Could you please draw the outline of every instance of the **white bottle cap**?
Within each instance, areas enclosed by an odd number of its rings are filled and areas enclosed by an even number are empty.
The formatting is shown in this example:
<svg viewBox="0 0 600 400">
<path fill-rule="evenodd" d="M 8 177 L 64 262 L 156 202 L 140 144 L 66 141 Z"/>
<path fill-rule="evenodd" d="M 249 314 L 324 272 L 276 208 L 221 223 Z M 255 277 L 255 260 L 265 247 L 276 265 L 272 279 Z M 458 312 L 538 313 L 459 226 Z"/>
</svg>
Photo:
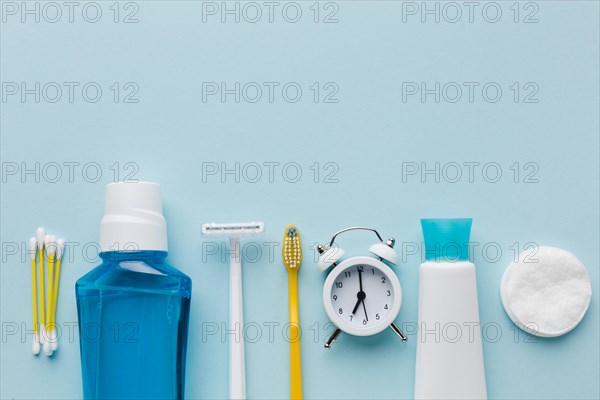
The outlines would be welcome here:
<svg viewBox="0 0 600 400">
<path fill-rule="evenodd" d="M 168 251 L 165 219 L 162 213 L 162 207 L 160 191 L 160 185 L 152 182 L 119 182 L 108 184 L 106 189 L 104 217 L 102 218 L 100 230 L 100 247 L 102 252 L 128 250 L 143 250 Z"/>
</svg>

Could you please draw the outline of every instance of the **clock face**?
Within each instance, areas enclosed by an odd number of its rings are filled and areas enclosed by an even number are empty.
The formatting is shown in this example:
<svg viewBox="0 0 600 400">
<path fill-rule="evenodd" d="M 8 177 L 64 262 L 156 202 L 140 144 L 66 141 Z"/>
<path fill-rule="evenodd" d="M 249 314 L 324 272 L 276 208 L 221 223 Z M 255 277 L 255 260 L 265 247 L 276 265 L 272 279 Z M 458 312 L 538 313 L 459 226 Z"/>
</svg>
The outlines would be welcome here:
<svg viewBox="0 0 600 400">
<path fill-rule="evenodd" d="M 363 336 L 375 334 L 381 331 L 391 324 L 397 315 L 400 307 L 401 293 L 399 282 L 395 274 L 389 267 L 378 260 L 368 257 L 356 257 L 345 261 L 336 267 L 328 277 L 324 291 L 324 302 L 329 316 L 335 324 L 343 330 L 351 334 Z"/>
<path fill-rule="evenodd" d="M 376 267 L 368 265 L 352 265 L 340 272 L 331 289 L 331 301 L 340 319 L 357 328 L 364 327 L 368 328 L 378 324 L 380 320 L 388 315 L 394 299 L 393 288 L 389 277 Z"/>
</svg>

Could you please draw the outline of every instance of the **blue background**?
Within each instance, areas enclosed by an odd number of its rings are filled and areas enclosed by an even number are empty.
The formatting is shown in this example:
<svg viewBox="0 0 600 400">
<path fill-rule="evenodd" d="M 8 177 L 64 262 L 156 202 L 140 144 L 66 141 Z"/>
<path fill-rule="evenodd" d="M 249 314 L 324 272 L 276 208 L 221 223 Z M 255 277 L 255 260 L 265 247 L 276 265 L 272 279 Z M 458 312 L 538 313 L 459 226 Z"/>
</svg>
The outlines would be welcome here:
<svg viewBox="0 0 600 400">
<path fill-rule="evenodd" d="M 599 398 L 599 186 L 599 54 L 598 1 L 537 1 L 537 23 L 521 23 L 533 9 L 520 2 L 519 23 L 513 22 L 512 2 L 499 2 L 503 17 L 496 24 L 484 21 L 479 7 L 470 23 L 465 15 L 456 23 L 403 15 L 401 1 L 340 1 L 335 23 L 313 23 L 312 2 L 300 2 L 302 20 L 288 24 L 276 10 L 275 21 L 221 23 L 217 15 L 203 20 L 201 2 L 137 1 L 136 24 L 113 23 L 112 2 L 100 2 L 103 13 L 99 23 L 85 22 L 78 7 L 74 21 L 36 22 L 4 13 L 1 31 L 1 82 L 80 82 L 97 82 L 103 89 L 102 99 L 93 104 L 82 99 L 80 90 L 71 104 L 64 95 L 57 103 L 9 95 L 1 102 L 2 159 L 1 398 L 81 398 L 78 337 L 64 337 L 54 358 L 30 355 L 30 338 L 7 334 L 14 327 L 31 329 L 30 271 L 22 246 L 39 224 L 72 243 L 62 276 L 58 319 L 62 324 L 77 321 L 73 284 L 95 265 L 93 246 L 85 257 L 83 244 L 97 242 L 105 184 L 125 176 L 128 161 L 138 168 L 133 178 L 160 182 L 169 230 L 170 262 L 194 279 L 186 389 L 187 398 L 222 398 L 227 396 L 227 344 L 217 335 L 203 338 L 207 323 L 227 322 L 228 265 L 217 256 L 202 256 L 201 223 L 264 220 L 267 226 L 264 242 L 280 242 L 285 224 L 296 222 L 303 236 L 305 255 L 300 280 L 304 389 L 306 398 L 411 398 L 413 391 L 416 337 L 404 345 L 389 331 L 368 339 L 343 336 L 329 353 L 321 345 L 330 330 L 321 300 L 322 281 L 313 258 L 314 243 L 328 240 L 334 231 L 352 225 L 371 225 L 402 243 L 421 243 L 419 217 L 474 217 L 472 240 L 482 244 L 475 253 L 481 322 L 501 331 L 488 330 L 484 350 L 489 398 Z M 498 293 L 502 272 L 526 242 L 565 248 L 581 258 L 592 279 L 593 298 L 585 319 L 572 333 L 558 339 L 536 339 L 516 330 L 502 309 Z M 267 257 L 265 245 L 259 259 L 244 266 L 245 319 L 262 327 L 262 337 L 246 346 L 248 394 L 249 398 L 284 398 L 288 396 L 288 347 L 280 329 L 288 317 L 286 272 L 275 247 L 275 258 Z M 257 103 L 212 97 L 203 103 L 202 82 L 295 82 L 303 88 L 301 101 L 290 103 L 277 94 L 272 104 L 264 97 Z M 414 96 L 402 102 L 402 82 L 459 82 L 498 82 L 504 93 L 497 103 L 485 102 L 479 89 L 472 103 L 464 96 L 457 103 Z M 228 168 L 273 162 L 299 164 L 303 176 L 295 184 L 278 169 L 271 183 L 264 168 L 260 181 L 201 175 L 205 162 L 225 163 Z M 416 322 L 420 255 L 407 255 L 396 269 L 405 294 L 397 323 Z M 110 88 L 113 82 L 138 84 L 137 103 L 114 102 Z M 314 102 L 310 88 L 313 82 L 338 84 L 337 103 Z M 533 82 L 539 87 L 535 103 L 515 102 L 508 86 Z M 436 162 L 448 172 L 436 182 L 433 175 L 401 175 L 408 162 L 433 168 Z M 352 254 L 365 254 L 373 238 L 357 234 L 345 238 L 342 245 Z M 451 163 L 480 162 L 472 183 L 464 166 L 459 182 L 452 182 Z M 52 163 L 80 162 L 70 183 L 65 166 L 57 183 L 49 175 Z M 481 176 L 481 165 L 498 162 L 503 176 L 493 184 Z M 102 177 L 93 184 L 93 170 L 83 177 L 81 167 L 92 162 L 100 166 Z M 524 183 L 527 161 L 538 167 L 534 182 Z M 34 175 L 21 176 L 21 168 L 32 168 L 40 161 L 39 183 Z M 270 342 L 266 324 L 279 323 Z M 515 184 L 512 166 L 517 161 L 521 172 Z M 337 168 L 333 182 L 325 183 L 325 174 Z M 315 184 L 313 165 L 317 161 L 321 172 Z M 486 256 L 481 250 L 485 243 L 493 244 Z M 6 174 L 15 164 L 20 169 L 16 175 Z"/>
</svg>

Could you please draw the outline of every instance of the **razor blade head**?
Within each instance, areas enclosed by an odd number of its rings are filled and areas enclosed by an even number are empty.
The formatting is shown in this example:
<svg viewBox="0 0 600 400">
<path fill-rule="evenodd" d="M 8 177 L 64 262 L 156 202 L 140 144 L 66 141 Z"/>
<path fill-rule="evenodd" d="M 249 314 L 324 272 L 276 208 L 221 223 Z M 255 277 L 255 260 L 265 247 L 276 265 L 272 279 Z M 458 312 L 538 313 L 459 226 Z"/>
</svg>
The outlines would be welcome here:
<svg viewBox="0 0 600 400">
<path fill-rule="evenodd" d="M 264 233 L 264 222 L 251 222 L 247 223 L 206 223 L 202 225 L 202 236 L 223 237 L 239 237 L 260 235 L 260 234 Z"/>
</svg>

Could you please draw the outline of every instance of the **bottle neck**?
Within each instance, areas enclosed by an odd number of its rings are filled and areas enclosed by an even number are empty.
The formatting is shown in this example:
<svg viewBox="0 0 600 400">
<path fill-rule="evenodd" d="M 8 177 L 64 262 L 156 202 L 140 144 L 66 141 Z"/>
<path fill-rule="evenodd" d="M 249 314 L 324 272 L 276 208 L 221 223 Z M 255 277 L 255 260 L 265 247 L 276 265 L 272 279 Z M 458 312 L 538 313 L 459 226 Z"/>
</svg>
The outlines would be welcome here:
<svg viewBox="0 0 600 400">
<path fill-rule="evenodd" d="M 161 251 L 145 250 L 143 251 L 112 251 L 102 252 L 99 254 L 100 258 L 104 261 L 112 262 L 131 261 L 151 261 L 159 262 L 167 257 L 167 251 Z"/>
</svg>

